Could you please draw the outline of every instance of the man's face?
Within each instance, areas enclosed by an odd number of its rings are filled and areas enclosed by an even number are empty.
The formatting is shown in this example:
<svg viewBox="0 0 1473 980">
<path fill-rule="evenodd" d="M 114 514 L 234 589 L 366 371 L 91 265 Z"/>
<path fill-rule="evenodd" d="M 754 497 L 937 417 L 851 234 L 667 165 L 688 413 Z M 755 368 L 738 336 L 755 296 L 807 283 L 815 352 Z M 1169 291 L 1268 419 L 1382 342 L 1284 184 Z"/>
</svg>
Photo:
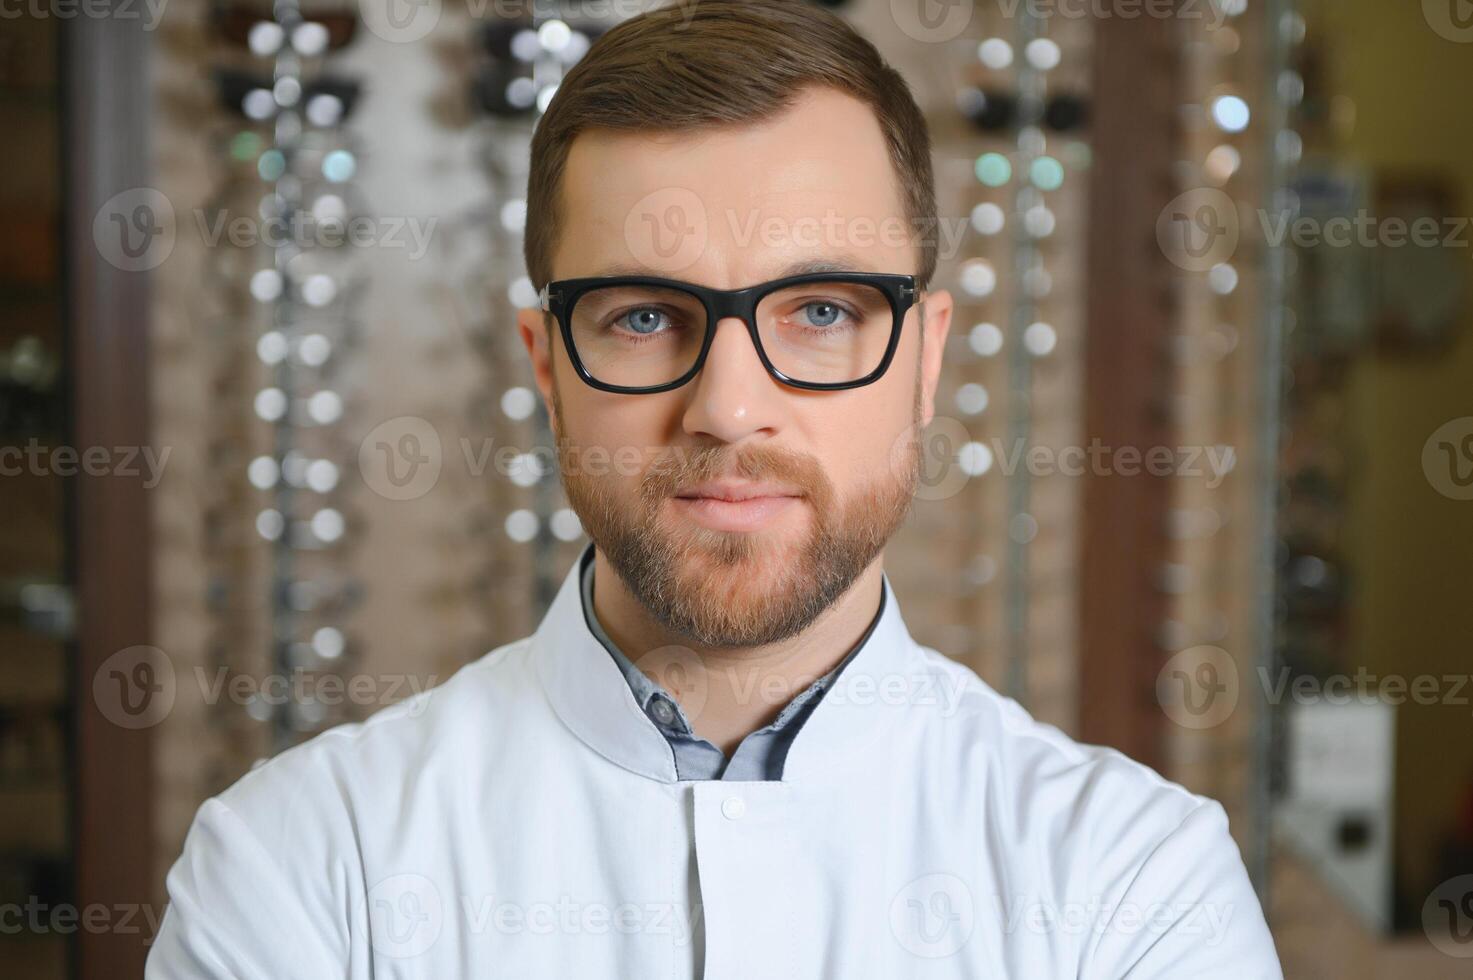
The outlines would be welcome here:
<svg viewBox="0 0 1473 980">
<path fill-rule="evenodd" d="M 919 471 L 919 430 L 929 421 L 952 304 L 946 293 L 932 293 L 907 315 L 895 356 L 885 375 L 871 385 L 840 391 L 805 391 L 784 385 L 767 374 L 740 319 L 721 320 L 702 371 L 682 388 L 655 394 L 616 394 L 594 389 L 577 378 L 555 326 L 549 338 L 540 310 L 522 310 L 518 321 L 558 438 L 565 490 L 586 531 L 633 593 L 660 623 L 699 647 L 747 647 L 777 642 L 800 633 L 871 565 L 906 513 Z M 879 124 L 866 105 L 836 91 L 814 88 L 785 114 L 760 123 L 691 134 L 649 135 L 592 130 L 575 139 L 563 180 L 563 226 L 552 273 L 556 279 L 638 272 L 729 290 L 782 277 L 801 264 L 824 260 L 851 271 L 916 274 L 919 255 Z"/>
</svg>

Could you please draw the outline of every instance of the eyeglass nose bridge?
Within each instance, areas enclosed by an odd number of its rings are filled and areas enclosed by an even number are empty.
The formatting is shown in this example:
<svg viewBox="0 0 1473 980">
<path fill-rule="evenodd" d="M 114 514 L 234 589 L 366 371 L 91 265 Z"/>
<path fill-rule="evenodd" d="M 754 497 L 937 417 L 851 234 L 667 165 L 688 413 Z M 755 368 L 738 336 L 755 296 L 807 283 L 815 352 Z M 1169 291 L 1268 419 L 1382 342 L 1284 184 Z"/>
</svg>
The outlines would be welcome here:
<svg viewBox="0 0 1473 980">
<path fill-rule="evenodd" d="M 724 319 L 738 319 L 744 324 L 749 338 L 764 369 L 771 378 L 787 386 L 801 385 L 782 372 L 770 358 L 763 345 L 757 320 L 757 311 L 761 301 L 769 293 L 776 290 L 770 283 L 734 290 L 707 289 L 701 298 L 707 312 L 706 335 L 696 361 L 686 380 L 691 382 L 704 371 L 710 349 L 714 343 L 717 328 Z"/>
<path fill-rule="evenodd" d="M 757 308 L 760 300 L 759 289 L 749 288 L 735 291 L 712 291 L 704 300 L 707 312 L 706 337 L 697 367 L 703 367 L 706 353 L 714 342 L 716 329 L 723 320 L 735 318 L 744 324 L 750 339 L 764 365 L 771 374 L 777 375 L 762 346 L 757 323 Z"/>
<path fill-rule="evenodd" d="M 708 329 L 714 329 L 714 325 L 723 319 L 734 318 L 742 320 L 750 330 L 756 332 L 756 314 L 761 288 L 748 288 L 732 291 L 710 291 L 705 300 L 708 318 Z"/>
</svg>

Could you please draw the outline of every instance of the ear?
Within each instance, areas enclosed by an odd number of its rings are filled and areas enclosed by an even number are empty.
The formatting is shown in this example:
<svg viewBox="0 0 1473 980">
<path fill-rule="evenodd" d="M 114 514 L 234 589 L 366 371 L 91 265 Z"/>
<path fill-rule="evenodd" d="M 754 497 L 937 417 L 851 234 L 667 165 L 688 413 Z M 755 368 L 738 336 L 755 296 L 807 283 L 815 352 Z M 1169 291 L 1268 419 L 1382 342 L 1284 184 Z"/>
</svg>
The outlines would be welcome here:
<svg viewBox="0 0 1473 980">
<path fill-rule="evenodd" d="M 923 334 L 920 373 L 923 416 L 922 427 L 929 425 L 934 415 L 934 402 L 940 376 L 946 340 L 950 329 L 954 308 L 954 299 L 948 291 L 943 290 L 936 292 L 926 292 L 921 310 L 923 316 L 920 324 Z"/>
<path fill-rule="evenodd" d="M 549 329 L 547 315 L 539 308 L 524 308 L 517 311 L 518 331 L 529 355 L 535 383 L 540 393 L 551 425 L 556 429 L 557 421 L 552 402 L 554 380 L 553 375 L 553 352 L 550 345 L 555 331 Z"/>
</svg>

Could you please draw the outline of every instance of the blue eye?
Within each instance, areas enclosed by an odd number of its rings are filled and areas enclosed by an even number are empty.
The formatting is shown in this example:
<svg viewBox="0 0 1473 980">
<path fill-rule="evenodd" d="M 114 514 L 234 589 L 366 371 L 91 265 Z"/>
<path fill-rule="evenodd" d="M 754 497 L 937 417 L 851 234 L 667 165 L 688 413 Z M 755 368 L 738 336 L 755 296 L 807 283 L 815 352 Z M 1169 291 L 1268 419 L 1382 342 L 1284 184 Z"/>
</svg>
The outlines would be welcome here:
<svg viewBox="0 0 1473 980">
<path fill-rule="evenodd" d="M 619 322 L 635 334 L 646 335 L 656 332 L 668 318 L 658 310 L 650 308 L 644 308 L 631 311 L 619 317 Z"/>
<path fill-rule="evenodd" d="M 815 301 L 804 305 L 803 309 L 811 326 L 818 327 L 825 327 L 832 326 L 844 312 L 837 304 L 825 301 Z"/>
</svg>

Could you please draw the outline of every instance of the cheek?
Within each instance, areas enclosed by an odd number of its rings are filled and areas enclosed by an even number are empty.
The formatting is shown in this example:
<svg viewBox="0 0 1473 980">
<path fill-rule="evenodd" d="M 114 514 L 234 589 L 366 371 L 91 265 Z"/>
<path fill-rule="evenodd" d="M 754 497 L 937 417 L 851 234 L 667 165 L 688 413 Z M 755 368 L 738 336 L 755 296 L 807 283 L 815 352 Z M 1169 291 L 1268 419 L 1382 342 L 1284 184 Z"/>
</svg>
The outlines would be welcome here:
<svg viewBox="0 0 1473 980">
<path fill-rule="evenodd" d="M 918 334 L 913 330 L 907 329 L 885 374 L 872 385 L 855 391 L 860 398 L 850 411 L 856 418 L 855 428 L 864 427 L 863 436 L 883 439 L 887 445 L 903 435 L 908 428 L 913 426 L 916 414 L 916 401 L 920 383 L 918 368 Z"/>
<path fill-rule="evenodd" d="M 622 396 L 592 390 L 575 377 L 571 381 L 583 391 L 563 389 L 562 409 L 565 440 L 575 447 L 576 455 L 564 464 L 573 468 L 575 476 L 595 479 L 606 488 L 623 485 L 632 490 L 638 486 L 641 475 L 650 463 L 668 448 L 670 436 L 667 410 L 661 409 L 659 396 Z"/>
<path fill-rule="evenodd" d="M 848 494 L 858 487 L 884 479 L 889 472 L 896 447 L 906 445 L 914 436 L 914 383 L 910 376 L 893 375 L 887 372 L 886 376 L 868 388 L 856 390 L 826 418 L 822 432 L 815 441 L 815 451 L 829 476 L 842 493 Z"/>
</svg>

